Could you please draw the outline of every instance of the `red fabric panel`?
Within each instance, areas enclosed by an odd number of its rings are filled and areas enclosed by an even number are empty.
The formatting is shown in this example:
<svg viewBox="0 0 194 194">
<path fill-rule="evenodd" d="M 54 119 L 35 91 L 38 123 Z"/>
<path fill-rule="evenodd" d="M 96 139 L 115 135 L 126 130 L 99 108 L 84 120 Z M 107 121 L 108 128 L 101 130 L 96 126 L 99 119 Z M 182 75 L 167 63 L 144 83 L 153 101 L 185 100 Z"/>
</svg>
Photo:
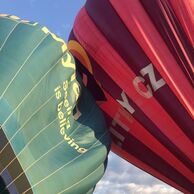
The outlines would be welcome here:
<svg viewBox="0 0 194 194">
<path fill-rule="evenodd" d="M 112 122 L 112 118 L 110 117 L 105 113 L 105 116 L 108 123 L 112 123 L 109 125 L 112 125 L 110 129 L 112 133 L 112 138 L 113 142 L 115 142 L 127 152 L 134 156 L 151 167 L 152 168 L 156 170 L 161 174 L 169 178 L 175 182 L 189 191 L 193 191 L 194 190 L 194 186 L 188 179 L 181 175 L 179 171 L 177 171 L 158 155 L 156 154 L 151 150 L 135 137 L 129 133 L 127 134 L 126 130 L 124 130 L 123 123 L 119 123 L 117 120 L 117 124 L 115 124 L 116 120 L 115 118 Z M 118 114 L 115 116 L 118 117 Z"/>
<path fill-rule="evenodd" d="M 194 85 L 194 68 L 192 64 L 194 64 L 194 52 L 193 48 L 190 43 L 187 36 L 184 31 L 182 26 L 173 10 L 169 1 L 167 0 L 140 0 L 141 3 L 146 11 L 150 17 L 150 20 L 153 21 L 155 27 L 158 31 L 165 42 L 177 63 L 181 68 L 192 85 Z"/>
<path fill-rule="evenodd" d="M 186 33 L 194 49 L 194 1 L 192 0 L 169 0 L 174 10 Z"/>
<path fill-rule="evenodd" d="M 91 1 L 87 1 L 85 5 L 86 10 L 89 16 L 97 28 L 103 35 L 107 40 L 111 46 L 115 49 L 120 56 L 131 69 L 137 76 L 142 76 L 141 71 L 149 66 L 148 65 L 152 63 L 151 62 L 142 49 L 128 30 L 116 12 L 108 1 L 100 0 L 95 0 Z M 163 108 L 167 111 L 169 115 L 176 123 L 190 140 L 194 143 L 194 139 L 193 120 L 182 104 L 181 104 L 168 85 L 166 83 L 153 92 L 154 96 Z M 190 75 L 192 73 L 186 60 L 175 38 L 173 33 L 167 23 L 164 17 L 156 0 L 142 0 L 143 5 L 144 5 L 147 12 L 149 12 L 150 16 L 161 35 L 164 39 L 167 45 L 170 48 L 173 55 L 177 62 L 181 67 L 188 79 L 192 82 Z M 176 29 L 179 30 L 179 34 L 186 48 L 187 53 L 194 57 L 194 52 L 191 52 L 188 47 L 188 43 L 186 35 L 182 32 L 180 24 L 174 21 L 177 19 L 173 17 L 171 12 L 169 11 L 171 18 L 176 25 Z M 162 79 L 162 77 L 158 71 L 154 68 L 153 69 L 154 73 L 153 73 L 157 81 Z M 110 87 L 105 87 L 106 82 L 103 81 L 102 84 L 109 93 L 115 98 L 115 92 L 110 91 Z M 145 83 L 150 85 L 151 78 L 147 75 L 143 76 Z M 106 75 L 101 75 L 102 71 L 101 68 L 99 75 L 95 74 L 93 75 L 99 77 L 95 78 L 99 81 Z M 94 63 L 93 68 L 100 66 Z M 113 80 L 109 80 L 109 82 L 113 82 Z M 148 121 L 144 122 L 144 126 Z M 110 22 L 110 18 L 113 22 Z M 151 128 L 151 126 L 146 128 Z"/>
<path fill-rule="evenodd" d="M 194 103 L 193 99 L 194 97 L 190 94 L 193 94 L 193 89 L 192 87 L 176 62 L 165 43 L 161 38 L 139 1 L 127 0 L 118 1 L 116 0 L 111 0 L 110 2 L 122 19 L 123 21 L 145 52 L 157 69 L 173 91 L 179 99 L 181 103 L 182 103 L 193 118 L 194 118 L 194 109 L 193 111 Z"/>
<path fill-rule="evenodd" d="M 114 107 L 119 105 L 120 104 L 112 99 L 116 99 L 123 100 L 119 98 L 122 91 L 116 84 L 90 56 L 89 56 L 92 67 L 88 69 L 91 70 L 92 74 L 87 70 L 88 66 L 85 66 L 86 64 L 83 65 L 87 68 L 84 68 L 77 59 L 76 62 L 77 69 L 82 76 L 83 81 L 84 80 L 87 87 L 93 95 L 99 104 L 104 110 L 106 113 L 106 109 L 108 110 L 107 114 L 111 113 L 115 108 Z M 132 99 L 127 98 L 127 99 L 129 103 L 135 110 L 133 114 L 134 119 L 155 139 L 168 150 L 172 154 L 188 168 L 190 172 L 192 171 L 193 167 L 193 163 L 191 163 L 189 159 L 173 144 L 170 141 L 160 130 L 160 129 L 155 126 L 146 116 L 131 100 Z M 132 118 L 128 112 L 127 111 L 122 111 L 122 113 L 125 112 L 126 115 L 123 115 L 124 119 L 124 121 L 126 116 L 130 119 L 130 120 L 131 121 L 125 124 L 125 128 L 129 127 L 131 129 L 131 126 Z M 78 54 L 76 54 L 81 52 L 77 51 L 75 56 L 81 61 L 82 61 L 82 57 L 80 58 Z M 110 97 L 105 96 L 106 92 L 104 91 L 107 91 L 110 95 L 112 100 L 108 100 Z M 118 115 L 116 111 L 113 115 L 112 118 L 114 118 L 114 115 L 122 116 L 121 115 L 118 110 Z M 94 78 L 98 81 L 102 88 L 100 89 L 96 82 Z M 120 105 L 117 110 L 123 109 L 122 106 Z M 71 36 L 71 40 L 76 40 L 75 37 Z M 75 53 L 75 50 L 69 50 L 73 53 Z M 136 131 L 134 126 L 132 129 Z M 106 103 L 106 108 L 104 108 L 103 108 L 105 105 Z M 114 101 L 114 103 L 110 102 Z M 116 103 L 116 105 L 113 104 Z M 125 149 L 124 146 L 123 149 Z M 103 90 L 104 92 L 101 91 Z"/>
<path fill-rule="evenodd" d="M 142 110 L 163 132 L 165 134 L 169 137 L 174 144 L 178 147 L 194 162 L 194 157 L 192 153 L 194 149 L 193 145 L 190 141 L 184 134 L 181 130 L 154 98 L 147 99 L 138 94 L 133 85 L 133 81 L 136 76 L 128 67 L 115 51 L 108 43 L 96 28 L 92 21 L 88 17 L 84 9 L 79 13 L 79 20 L 76 20 L 74 31 L 77 37 L 80 42 L 85 48 L 96 60 L 111 77 L 114 81 L 115 79 L 117 83 L 126 93 Z M 143 84 L 142 86 L 146 91 L 147 89 Z M 91 33 L 87 33 L 89 28 Z M 84 28 L 80 27 L 84 26 Z M 88 45 L 87 43 L 91 43 Z"/>
<path fill-rule="evenodd" d="M 124 127 L 126 131 L 131 134 L 135 137 L 151 150 L 156 154 L 157 154 L 171 166 L 174 168 L 183 175 L 187 177 L 192 182 L 194 182 L 194 175 L 192 171 L 186 167 L 170 152 L 147 131 L 134 117 L 129 113 L 117 102 L 105 91 L 104 92 L 104 93 L 106 97 L 106 102 L 100 104 L 101 109 L 110 117 L 113 118 L 112 126 L 113 124 L 114 126 L 114 119 L 117 119 L 120 123 L 121 121 L 124 130 Z M 121 142 L 122 148 L 123 146 Z"/>
<path fill-rule="evenodd" d="M 135 157 L 129 153 L 125 151 L 120 147 L 118 146 L 113 142 L 111 149 L 114 152 L 123 158 L 139 168 L 147 172 L 153 176 L 154 176 L 162 180 L 168 184 L 169 184 L 175 188 L 181 191 L 186 194 L 192 194 L 189 192 L 185 189 L 170 179 L 164 176 L 155 170 L 150 166 L 139 160 Z"/>
</svg>

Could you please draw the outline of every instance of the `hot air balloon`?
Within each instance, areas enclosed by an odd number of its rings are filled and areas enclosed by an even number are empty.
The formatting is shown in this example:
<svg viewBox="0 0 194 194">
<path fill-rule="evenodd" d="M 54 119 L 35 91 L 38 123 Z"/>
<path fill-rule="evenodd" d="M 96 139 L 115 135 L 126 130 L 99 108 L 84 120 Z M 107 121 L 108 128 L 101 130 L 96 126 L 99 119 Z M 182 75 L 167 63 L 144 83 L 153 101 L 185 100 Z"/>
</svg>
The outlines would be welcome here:
<svg viewBox="0 0 194 194">
<path fill-rule="evenodd" d="M 101 109 L 104 113 L 111 133 L 112 143 L 112 149 L 116 154 L 138 167 L 179 190 L 185 193 L 194 193 L 194 187 L 194 110 L 193 69 L 194 59 L 194 1 L 190 0 L 186 1 L 182 0 L 124 0 L 120 1 L 116 0 L 87 0 L 85 5 L 81 10 L 76 18 L 72 32 L 69 39 L 68 47 L 76 59 L 76 64 L 79 71 L 82 76 L 82 80 L 92 93 Z"/>
<path fill-rule="evenodd" d="M 47 28 L 36 23 L 23 20 L 15 16 L 1 14 L 0 19 L 0 127 L 0 194 L 28 194 L 32 193 L 41 194 L 58 194 L 62 193 L 75 194 L 92 193 L 97 182 L 102 176 L 106 167 L 110 141 L 109 135 L 104 118 L 94 99 L 86 89 L 78 75 L 76 74 L 74 60 L 72 56 L 68 51 L 66 45 L 63 40 L 52 33 Z"/>
</svg>

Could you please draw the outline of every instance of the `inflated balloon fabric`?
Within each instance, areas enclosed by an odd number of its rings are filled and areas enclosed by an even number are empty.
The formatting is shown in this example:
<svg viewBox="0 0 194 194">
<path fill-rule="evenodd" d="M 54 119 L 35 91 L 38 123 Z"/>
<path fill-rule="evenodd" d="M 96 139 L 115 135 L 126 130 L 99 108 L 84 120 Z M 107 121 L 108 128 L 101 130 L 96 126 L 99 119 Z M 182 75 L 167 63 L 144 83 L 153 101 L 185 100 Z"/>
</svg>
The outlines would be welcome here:
<svg viewBox="0 0 194 194">
<path fill-rule="evenodd" d="M 109 146 L 109 137 L 103 116 L 99 109 L 96 105 L 94 100 L 84 87 L 76 72 L 73 57 L 68 51 L 64 41 L 52 33 L 45 27 L 40 26 L 39 24 L 20 19 L 16 16 L 0 15 L 0 125 L 0 193 L 21 194 L 58 194 L 62 193 L 73 194 L 79 194 L 92 193 L 96 184 L 105 171 Z"/>
<path fill-rule="evenodd" d="M 85 5 L 81 10 L 77 16 L 69 42 L 69 47 L 74 56 L 78 59 L 77 66 L 80 69 L 84 82 L 94 95 L 105 115 L 112 136 L 113 142 L 112 150 L 120 156 L 142 169 L 185 193 L 192 193 L 194 189 L 194 95 L 194 46 L 193 42 L 194 38 L 194 0 L 189 0 L 87 0 Z"/>
</svg>

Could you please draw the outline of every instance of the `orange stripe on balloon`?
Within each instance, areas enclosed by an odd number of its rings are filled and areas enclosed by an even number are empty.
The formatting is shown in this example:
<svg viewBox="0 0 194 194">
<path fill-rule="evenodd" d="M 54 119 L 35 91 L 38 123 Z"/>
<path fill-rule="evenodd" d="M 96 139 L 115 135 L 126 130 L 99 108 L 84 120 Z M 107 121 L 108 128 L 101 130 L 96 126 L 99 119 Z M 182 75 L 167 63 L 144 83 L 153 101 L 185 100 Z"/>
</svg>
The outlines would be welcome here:
<svg viewBox="0 0 194 194">
<path fill-rule="evenodd" d="M 81 63 L 88 69 L 91 74 L 93 74 L 92 66 L 89 58 L 85 50 L 78 42 L 74 40 L 70 40 L 68 43 L 68 48 Z"/>
</svg>

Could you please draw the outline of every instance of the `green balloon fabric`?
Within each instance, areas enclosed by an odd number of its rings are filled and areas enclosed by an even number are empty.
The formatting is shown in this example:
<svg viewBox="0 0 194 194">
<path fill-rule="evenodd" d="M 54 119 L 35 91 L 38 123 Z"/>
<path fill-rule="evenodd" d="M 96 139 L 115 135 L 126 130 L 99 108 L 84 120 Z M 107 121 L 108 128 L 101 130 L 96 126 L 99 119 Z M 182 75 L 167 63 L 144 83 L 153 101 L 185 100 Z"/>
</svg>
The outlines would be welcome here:
<svg viewBox="0 0 194 194">
<path fill-rule="evenodd" d="M 16 16 L 4 15 L 0 14 L 0 19 L 0 127 L 0 193 L 4 194 L 8 193 L 13 194 L 60 194 L 64 193 L 69 194 L 88 194 L 93 192 L 96 184 L 101 178 L 105 171 L 110 144 L 110 139 L 103 116 L 92 97 L 86 89 L 77 75 L 73 57 L 68 51 L 64 41 L 52 33 L 45 27 L 40 26 L 39 24 L 20 19 Z"/>
</svg>

